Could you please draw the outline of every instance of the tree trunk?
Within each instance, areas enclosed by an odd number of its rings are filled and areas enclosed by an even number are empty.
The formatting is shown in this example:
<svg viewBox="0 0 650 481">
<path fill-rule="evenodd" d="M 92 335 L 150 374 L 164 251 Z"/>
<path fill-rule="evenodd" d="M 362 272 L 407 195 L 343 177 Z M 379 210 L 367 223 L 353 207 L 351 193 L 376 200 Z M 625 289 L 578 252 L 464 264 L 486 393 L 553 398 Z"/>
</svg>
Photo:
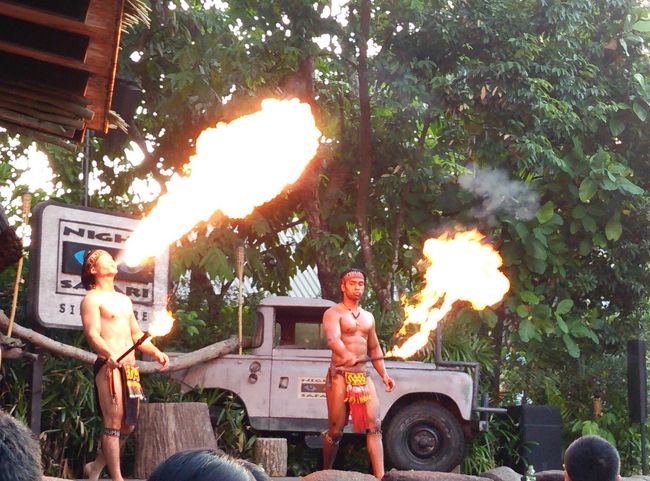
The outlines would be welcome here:
<svg viewBox="0 0 650 481">
<path fill-rule="evenodd" d="M 139 479 L 147 479 L 158 464 L 176 452 L 191 449 L 217 449 L 217 443 L 211 425 L 207 403 L 143 403 L 140 408 L 139 419 L 135 430 L 136 448 L 134 476 Z"/>
<path fill-rule="evenodd" d="M 320 191 L 319 192 L 320 172 L 322 163 L 317 156 L 308 167 L 303 176 L 302 191 L 303 202 L 308 229 L 309 238 L 314 239 L 322 239 L 330 235 L 326 220 L 322 209 Z M 327 251 L 326 247 L 322 246 L 315 249 L 315 260 L 321 291 L 321 298 L 335 300 L 338 298 L 337 292 L 336 273 L 333 266 L 331 257 Z"/>
<path fill-rule="evenodd" d="M 491 382 L 491 391 L 493 395 L 493 399 L 498 400 L 500 399 L 500 385 L 503 362 L 503 357 L 502 352 L 504 343 L 505 327 L 506 316 L 505 309 L 500 309 L 503 311 L 501 315 L 497 315 L 497 322 L 493 331 L 494 345 L 494 353 L 495 365 Z"/>
<path fill-rule="evenodd" d="M 371 114 L 367 58 L 367 43 L 369 38 L 370 6 L 369 0 L 361 0 L 359 14 L 359 22 L 360 28 L 357 45 L 359 53 L 357 67 L 359 86 L 360 123 L 359 134 L 359 175 L 356 216 L 357 226 L 364 264 L 371 285 L 375 291 L 382 313 L 390 312 L 392 305 L 391 287 L 394 270 L 387 272 L 382 276 L 376 269 L 371 239 L 371 228 L 368 222 L 368 204 L 370 197 L 372 154 Z M 394 230 L 398 239 L 405 214 L 401 211 L 397 218 Z M 394 260 L 392 266 L 398 264 Z"/>
<path fill-rule="evenodd" d="M 309 229 L 309 238 L 314 239 L 320 239 L 329 234 L 329 229 L 322 210 L 321 197 L 319 190 L 323 161 L 320 150 L 307 167 L 302 177 L 301 186 L 301 191 L 307 224 Z M 314 98 L 314 64 L 313 57 L 309 56 L 302 59 L 297 72 L 281 82 L 283 89 L 290 93 L 294 93 L 303 101 L 309 103 L 314 117 L 318 121 L 318 105 Z M 316 249 L 316 264 L 321 291 L 321 297 L 332 300 L 337 299 L 337 292 L 336 273 L 332 265 L 332 261 L 325 248 Z"/>
<path fill-rule="evenodd" d="M 284 438 L 258 438 L 255 443 L 253 460 L 255 464 L 260 464 L 269 476 L 277 476 L 282 477 L 286 476 L 287 470 L 287 459 L 288 455 L 287 440 Z"/>
<path fill-rule="evenodd" d="M 371 119 L 367 56 L 367 44 L 369 37 L 370 7 L 369 0 L 360 1 L 359 15 L 358 56 L 357 70 L 359 86 L 360 123 L 359 134 L 359 145 L 358 156 L 360 173 L 358 183 L 356 216 L 358 233 L 361 246 L 362 256 L 367 274 L 371 285 L 374 289 L 382 312 L 389 312 L 391 305 L 390 292 L 377 271 L 374 262 L 374 257 L 370 237 L 370 227 L 368 223 L 368 205 L 370 188 L 372 155 L 371 136 Z"/>
</svg>

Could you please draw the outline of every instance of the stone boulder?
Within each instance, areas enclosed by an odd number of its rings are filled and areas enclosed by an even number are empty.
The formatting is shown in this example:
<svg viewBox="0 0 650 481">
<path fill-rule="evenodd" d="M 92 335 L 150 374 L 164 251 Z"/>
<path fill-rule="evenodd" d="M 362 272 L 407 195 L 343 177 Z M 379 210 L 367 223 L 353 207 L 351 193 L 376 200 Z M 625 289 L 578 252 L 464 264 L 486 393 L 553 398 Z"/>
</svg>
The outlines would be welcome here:
<svg viewBox="0 0 650 481">
<path fill-rule="evenodd" d="M 377 481 L 375 477 L 369 474 L 351 471 L 331 470 L 323 470 L 314 472 L 300 478 L 303 481 Z"/>
<path fill-rule="evenodd" d="M 481 478 L 482 477 L 488 478 L 494 481 L 521 481 L 522 475 L 518 473 L 509 467 L 500 466 L 480 474 Z"/>
<path fill-rule="evenodd" d="M 382 481 L 493 481 L 489 478 L 481 477 L 461 474 L 440 472 L 422 471 L 403 471 L 391 470 L 383 476 Z"/>
<path fill-rule="evenodd" d="M 535 473 L 535 477 L 536 481 L 564 481 L 564 470 L 545 470 L 547 471 L 542 471 Z"/>
</svg>

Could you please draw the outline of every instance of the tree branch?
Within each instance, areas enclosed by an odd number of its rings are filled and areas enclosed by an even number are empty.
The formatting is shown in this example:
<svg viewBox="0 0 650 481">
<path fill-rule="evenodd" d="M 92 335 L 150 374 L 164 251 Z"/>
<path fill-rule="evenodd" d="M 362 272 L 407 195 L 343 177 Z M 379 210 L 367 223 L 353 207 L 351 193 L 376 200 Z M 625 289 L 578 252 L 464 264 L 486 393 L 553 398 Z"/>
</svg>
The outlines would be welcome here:
<svg viewBox="0 0 650 481">
<path fill-rule="evenodd" d="M 149 153 L 144 137 L 133 121 L 132 120 L 129 124 L 128 134 L 131 140 L 137 144 L 141 150 L 144 156 L 144 160 L 140 165 L 136 167 L 136 175 L 144 174 L 145 170 L 149 171 L 160 185 L 162 193 L 166 192 L 166 183 L 167 179 L 161 174 L 157 166 L 157 162 L 153 155 Z"/>
</svg>

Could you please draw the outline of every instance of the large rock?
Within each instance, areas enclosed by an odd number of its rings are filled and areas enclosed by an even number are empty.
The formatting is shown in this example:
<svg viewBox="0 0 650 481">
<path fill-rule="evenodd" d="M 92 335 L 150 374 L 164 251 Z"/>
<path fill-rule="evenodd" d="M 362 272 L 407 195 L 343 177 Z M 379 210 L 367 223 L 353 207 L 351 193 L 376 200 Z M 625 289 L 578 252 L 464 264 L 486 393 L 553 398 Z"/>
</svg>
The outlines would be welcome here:
<svg viewBox="0 0 650 481">
<path fill-rule="evenodd" d="M 621 480 L 624 481 L 650 481 L 650 476 L 638 475 L 634 475 L 630 477 L 622 477 Z"/>
<path fill-rule="evenodd" d="M 500 466 L 483 473 L 479 476 L 483 477 L 488 478 L 494 481 L 521 481 L 522 475 L 518 473 L 509 467 Z"/>
<path fill-rule="evenodd" d="M 391 470 L 390 472 L 386 473 L 382 479 L 382 481 L 491 481 L 491 478 L 480 477 L 461 474 L 440 472 L 422 471 L 403 471 Z"/>
<path fill-rule="evenodd" d="M 314 472 L 306 476 L 299 478 L 304 481 L 377 481 L 375 477 L 369 474 L 351 471 L 329 470 L 323 470 Z"/>
<path fill-rule="evenodd" d="M 564 481 L 564 471 L 560 470 L 545 470 L 547 471 L 542 471 L 535 473 L 535 477 L 536 481 Z"/>
</svg>

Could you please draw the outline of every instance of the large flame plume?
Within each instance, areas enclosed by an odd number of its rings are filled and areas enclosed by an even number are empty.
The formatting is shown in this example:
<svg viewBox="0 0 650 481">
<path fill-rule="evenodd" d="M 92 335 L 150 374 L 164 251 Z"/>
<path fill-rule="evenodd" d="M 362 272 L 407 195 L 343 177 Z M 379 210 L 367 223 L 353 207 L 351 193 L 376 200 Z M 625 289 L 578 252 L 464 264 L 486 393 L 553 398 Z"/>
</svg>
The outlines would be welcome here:
<svg viewBox="0 0 650 481">
<path fill-rule="evenodd" d="M 154 312 L 153 319 L 148 327 L 148 333 L 150 337 L 158 337 L 167 335 L 171 330 L 172 326 L 173 328 L 174 319 L 171 312 L 163 309 L 158 311 Z"/>
<path fill-rule="evenodd" d="M 159 198 L 156 206 L 142 222 L 125 244 L 123 260 L 128 266 L 136 266 L 148 257 L 156 256 L 168 245 L 192 229 L 198 222 L 208 220 L 215 211 L 220 210 L 224 215 L 234 218 L 244 218 L 257 206 L 271 200 L 288 185 L 296 181 L 317 150 L 321 133 L 316 127 L 309 105 L 295 99 L 289 100 L 266 99 L 262 103 L 262 109 L 255 113 L 241 117 L 227 124 L 222 123 L 201 133 L 197 140 L 196 153 L 185 167 L 186 176 L 175 178 L 167 184 L 167 193 Z"/>
<path fill-rule="evenodd" d="M 502 260 L 498 252 L 490 245 L 484 242 L 484 235 L 475 230 L 456 233 L 446 233 L 439 237 L 428 239 L 424 245 L 423 252 L 428 264 L 425 276 L 425 286 L 412 303 L 405 304 L 405 320 L 399 334 L 406 335 L 406 325 L 414 324 L 419 326 L 419 331 L 410 337 L 400 346 L 395 346 L 385 356 L 408 358 L 428 343 L 430 333 L 436 328 L 438 323 L 449 312 L 456 301 L 468 301 L 475 310 L 481 310 L 500 301 L 510 288 L 509 280 L 499 269 L 502 265 Z"/>
</svg>

